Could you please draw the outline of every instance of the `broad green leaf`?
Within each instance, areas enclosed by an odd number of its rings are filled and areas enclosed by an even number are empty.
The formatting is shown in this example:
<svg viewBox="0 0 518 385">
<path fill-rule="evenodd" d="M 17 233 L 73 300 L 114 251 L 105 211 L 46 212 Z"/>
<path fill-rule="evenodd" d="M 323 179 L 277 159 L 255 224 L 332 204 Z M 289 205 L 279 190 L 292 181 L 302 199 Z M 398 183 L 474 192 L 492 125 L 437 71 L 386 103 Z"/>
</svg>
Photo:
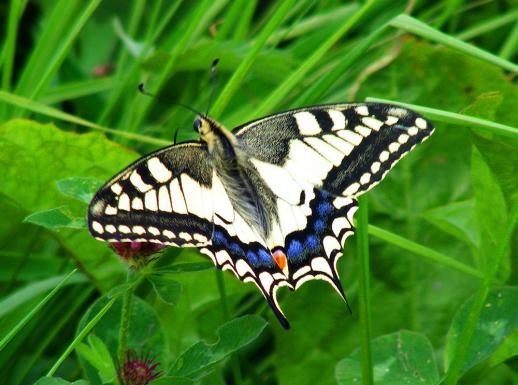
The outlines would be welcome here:
<svg viewBox="0 0 518 385">
<path fill-rule="evenodd" d="M 24 222 L 32 223 L 50 229 L 54 230 L 66 228 L 77 229 L 87 229 L 86 218 L 84 217 L 73 217 L 65 205 L 57 208 L 36 212 L 28 216 L 24 220 Z"/>
<path fill-rule="evenodd" d="M 86 214 L 84 203 L 65 197 L 56 187 L 56 182 L 67 178 L 80 176 L 91 177 L 106 180 L 134 160 L 138 154 L 123 148 L 117 143 L 107 140 L 103 135 L 96 133 L 80 134 L 62 131 L 51 124 L 41 124 L 27 120 L 13 120 L 0 125 L 0 165 L 4 171 L 3 181 L 0 185 L 0 194 L 27 215 L 36 212 L 66 205 L 73 217 L 82 217 Z M 104 243 L 94 240 L 87 231 L 64 229 L 55 235 L 59 241 L 82 265 L 85 270 L 100 289 L 111 287 L 115 274 L 123 275 L 123 265 L 115 258 L 108 258 L 112 254 Z"/>
<path fill-rule="evenodd" d="M 61 378 L 51 377 L 42 377 L 33 385 L 90 385 L 88 384 L 90 383 L 85 380 L 79 380 L 74 382 L 70 382 L 62 379 Z"/>
<path fill-rule="evenodd" d="M 67 196 L 71 197 L 88 204 L 91 200 L 96 191 L 102 186 L 103 182 L 97 178 L 89 177 L 72 177 L 57 181 L 57 187 L 61 193 Z"/>
<path fill-rule="evenodd" d="M 168 279 L 164 277 L 158 276 L 152 276 L 148 278 L 152 284 L 156 294 L 163 301 L 170 305 L 176 305 L 178 302 L 182 291 L 182 287 L 180 283 L 174 280 Z"/>
<path fill-rule="evenodd" d="M 423 217 L 428 221 L 443 231 L 452 235 L 478 249 L 480 243 L 476 223 L 474 209 L 474 200 L 466 200 L 468 201 L 457 202 L 430 209 L 423 213 Z"/>
<path fill-rule="evenodd" d="M 477 148 L 473 146 L 472 157 L 472 172 L 473 186 L 475 197 L 475 206 L 478 232 L 481 240 L 478 258 L 479 267 L 483 269 L 492 257 L 497 247 L 502 241 L 507 223 L 507 207 L 503 193 L 495 176 L 485 162 Z M 510 266 L 509 253 L 507 253 L 499 272 L 500 277 L 505 281 L 510 272 Z"/>
<path fill-rule="evenodd" d="M 512 287 L 504 287 L 492 289 L 489 294 L 485 305 L 480 316 L 475 332 L 473 334 L 465 359 L 463 369 L 464 373 L 484 361 L 490 358 L 508 338 L 516 340 L 516 333 L 518 330 L 518 313 L 515 306 L 518 302 L 518 287 L 514 286 Z M 471 298 L 463 304 L 455 316 L 450 327 L 447 338 L 444 360 L 447 368 L 452 360 L 452 354 L 456 351 L 457 345 L 457 340 L 464 325 L 472 305 L 473 299 Z M 516 349 L 512 348 L 508 353 L 512 355 L 516 353 Z M 503 357 L 499 357 L 500 362 L 501 361 Z"/>
<path fill-rule="evenodd" d="M 163 328 L 154 309 L 149 304 L 138 297 L 133 297 L 132 301 L 129 325 L 128 342 L 127 348 L 133 350 L 138 353 L 152 354 L 156 359 L 162 369 L 166 367 L 167 363 L 167 356 L 166 341 Z M 116 357 L 118 345 L 119 331 L 122 302 L 122 298 L 117 298 L 110 309 L 93 329 L 91 333 L 101 339 L 106 346 L 111 357 Z M 80 331 L 87 323 L 108 301 L 108 297 L 102 297 L 92 304 L 80 321 L 77 330 Z M 94 385 L 98 385 L 102 384 L 97 371 L 88 363 L 81 359 L 81 364 L 88 380 Z"/>
<path fill-rule="evenodd" d="M 372 340 L 373 370 L 375 384 L 383 385 L 419 384 L 428 385 L 436 385 L 439 380 L 439 375 L 432 346 L 426 336 L 418 333 L 407 331 L 401 331 L 396 333 L 382 336 Z M 336 378 L 339 385 L 355 385 L 361 383 L 361 356 L 358 348 L 348 357 L 339 362 L 336 367 Z"/>
<path fill-rule="evenodd" d="M 266 326 L 268 322 L 257 316 L 249 316 L 251 315 L 238 318 L 228 322 L 220 327 L 217 332 L 218 340 L 215 344 L 208 344 L 204 342 L 198 342 L 185 351 L 176 361 L 171 370 L 170 374 L 181 377 L 188 377 L 194 379 L 200 378 L 212 371 L 215 364 L 241 348 L 247 345 L 257 338 Z"/>
</svg>

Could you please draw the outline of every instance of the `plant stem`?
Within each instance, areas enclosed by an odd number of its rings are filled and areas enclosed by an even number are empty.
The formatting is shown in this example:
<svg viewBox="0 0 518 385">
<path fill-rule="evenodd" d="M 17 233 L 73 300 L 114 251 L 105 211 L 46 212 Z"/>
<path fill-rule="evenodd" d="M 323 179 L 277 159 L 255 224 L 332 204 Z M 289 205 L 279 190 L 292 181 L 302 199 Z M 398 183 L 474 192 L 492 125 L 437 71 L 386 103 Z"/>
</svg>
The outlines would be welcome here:
<svg viewBox="0 0 518 385">
<path fill-rule="evenodd" d="M 359 296 L 359 320 L 361 327 L 361 351 L 362 381 L 363 385 L 374 385 L 373 374 L 373 367 L 371 347 L 371 326 L 370 303 L 369 255 L 368 234 L 368 203 L 367 196 L 364 195 L 359 198 L 359 207 L 357 219 L 357 264 L 359 287 L 358 298 Z"/>
<path fill-rule="evenodd" d="M 131 310 L 132 301 L 135 285 L 131 285 L 126 292 L 123 297 L 123 302 L 121 312 L 121 317 L 119 331 L 118 358 L 119 362 L 124 362 L 125 357 L 127 348 L 127 343 L 128 339 Z M 127 274 L 127 282 L 130 282 L 133 276 L 134 272 L 130 267 Z"/>
<path fill-rule="evenodd" d="M 219 270 L 215 270 L 218 289 L 220 296 L 222 310 L 224 317 L 226 321 L 230 320 L 230 314 L 227 301 L 226 294 L 222 272 Z M 243 384 L 242 375 L 240 365 L 239 357 L 237 353 L 234 353 L 231 357 L 230 362 L 233 375 L 234 379 L 234 384 L 239 385 Z"/>
</svg>

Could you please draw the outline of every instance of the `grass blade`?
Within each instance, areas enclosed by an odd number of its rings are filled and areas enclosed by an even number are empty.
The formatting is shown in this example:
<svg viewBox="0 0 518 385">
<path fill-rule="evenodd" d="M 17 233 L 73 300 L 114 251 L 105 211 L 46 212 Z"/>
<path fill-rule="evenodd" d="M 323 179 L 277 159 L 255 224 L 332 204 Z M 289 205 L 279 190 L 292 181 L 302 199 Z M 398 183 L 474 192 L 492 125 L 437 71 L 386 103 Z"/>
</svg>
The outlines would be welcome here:
<svg viewBox="0 0 518 385">
<path fill-rule="evenodd" d="M 45 104 L 51 104 L 83 97 L 110 90 L 114 87 L 115 83 L 114 79 L 110 77 L 104 77 L 106 78 L 94 79 L 90 79 L 82 81 L 70 83 L 54 88 L 45 92 L 40 99 L 41 102 Z"/>
<path fill-rule="evenodd" d="M 2 80 L 1 85 L 3 90 L 9 91 L 11 88 L 12 73 L 16 48 L 17 35 L 18 29 L 18 24 L 25 5 L 23 1 L 19 0 L 11 0 L 9 10 L 7 25 L 7 33 L 4 45 L 2 68 Z"/>
<path fill-rule="evenodd" d="M 369 0 L 354 14 L 345 20 L 343 25 L 337 31 L 321 44 L 319 48 L 309 57 L 281 84 L 277 87 L 263 103 L 248 116 L 243 120 L 249 120 L 255 117 L 264 115 L 273 110 L 316 64 L 333 45 L 356 25 L 370 10 L 376 4 L 376 0 Z"/>
<path fill-rule="evenodd" d="M 68 274 L 55 286 L 53 290 L 42 299 L 22 320 L 0 341 L 0 351 L 2 351 L 9 341 L 23 328 L 42 307 L 53 297 L 66 282 L 78 269 L 74 269 Z"/>
<path fill-rule="evenodd" d="M 469 44 L 442 32 L 412 17 L 403 14 L 394 18 L 394 19 L 388 23 L 393 27 L 404 30 L 406 31 L 458 50 L 464 53 L 496 65 L 511 72 L 518 73 L 518 65 L 470 44 Z"/>
<path fill-rule="evenodd" d="M 64 40 L 58 50 L 53 56 L 48 66 L 31 93 L 31 99 L 36 99 L 45 86 L 49 83 L 51 78 L 57 71 L 64 60 L 66 55 L 82 29 L 102 0 L 92 0 L 83 12 L 72 28 L 68 35 Z"/>
<path fill-rule="evenodd" d="M 369 225 L 369 234 L 390 243 L 400 247 L 413 253 L 427 258 L 432 261 L 480 279 L 484 277 L 483 273 L 472 267 L 464 264 L 446 255 L 402 237 L 373 225 Z"/>
<path fill-rule="evenodd" d="M 269 21 L 261 31 L 254 44 L 245 58 L 227 83 L 211 109 L 211 115 L 217 118 L 220 116 L 230 100 L 240 86 L 244 78 L 260 51 L 263 47 L 268 39 L 283 20 L 294 4 L 296 0 L 284 0 L 284 2 L 278 7 Z"/>
<path fill-rule="evenodd" d="M 511 59 L 516 52 L 518 48 L 518 21 L 514 26 L 511 32 L 502 46 L 499 52 L 499 56 L 507 60 Z"/>
<path fill-rule="evenodd" d="M 52 367 L 48 372 L 46 376 L 49 377 L 53 376 L 56 371 L 59 367 L 72 351 L 84 338 L 102 318 L 115 302 L 116 298 L 112 298 L 98 313 L 93 319 L 88 322 L 88 323 L 81 331 L 72 342 L 65 350 Z"/>
<path fill-rule="evenodd" d="M 456 38 L 463 40 L 469 40 L 481 35 L 485 34 L 494 30 L 502 27 L 518 19 L 518 9 L 513 11 L 485 20 L 471 27 L 456 35 Z"/>
<path fill-rule="evenodd" d="M 150 137 L 144 135 L 117 130 L 101 126 L 71 114 L 66 113 L 54 108 L 42 104 L 23 97 L 8 93 L 0 90 L 0 101 L 20 107 L 30 111 L 38 113 L 57 119 L 65 121 L 96 130 L 129 139 L 146 143 L 162 146 L 172 144 L 168 141 Z"/>
<path fill-rule="evenodd" d="M 369 98 L 365 99 L 370 102 L 390 103 L 399 105 L 416 111 L 426 115 L 433 120 L 439 121 L 455 125 L 458 125 L 472 128 L 492 134 L 511 138 L 518 139 L 518 128 L 513 127 L 498 123 L 475 117 L 427 107 L 378 98 Z"/>
<path fill-rule="evenodd" d="M 357 226 L 357 264 L 358 278 L 359 322 L 361 326 L 361 347 L 362 385 L 374 385 L 373 372 L 373 364 L 371 346 L 371 338 L 372 334 L 371 327 L 370 300 L 370 271 L 368 231 L 368 199 L 366 195 L 359 197 L 359 207 L 356 224 Z"/>
</svg>

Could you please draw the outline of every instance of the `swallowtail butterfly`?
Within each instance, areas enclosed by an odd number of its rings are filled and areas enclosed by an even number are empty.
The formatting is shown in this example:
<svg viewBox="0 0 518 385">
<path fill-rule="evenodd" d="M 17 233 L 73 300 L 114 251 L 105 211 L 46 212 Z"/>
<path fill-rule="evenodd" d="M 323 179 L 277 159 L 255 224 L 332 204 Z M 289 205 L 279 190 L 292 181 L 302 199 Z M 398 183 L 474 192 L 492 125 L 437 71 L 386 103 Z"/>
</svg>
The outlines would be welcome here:
<svg viewBox="0 0 518 385">
<path fill-rule="evenodd" d="M 138 160 L 116 175 L 97 192 L 88 209 L 88 224 L 91 234 L 97 239 L 110 242 L 150 242 L 181 247 L 196 247 L 210 258 L 218 268 L 231 270 L 241 281 L 255 283 L 284 327 L 289 325 L 277 302 L 276 291 L 282 285 L 295 290 L 310 279 L 326 279 L 345 300 L 337 270 L 337 262 L 346 238 L 354 233 L 353 216 L 358 206 L 357 197 L 374 187 L 399 160 L 434 131 L 431 123 L 412 111 L 390 104 L 362 103 L 321 105 L 287 111 L 250 122 L 229 131 L 208 116 L 199 115 L 193 124 L 201 140 L 176 144 L 154 152 Z"/>
</svg>

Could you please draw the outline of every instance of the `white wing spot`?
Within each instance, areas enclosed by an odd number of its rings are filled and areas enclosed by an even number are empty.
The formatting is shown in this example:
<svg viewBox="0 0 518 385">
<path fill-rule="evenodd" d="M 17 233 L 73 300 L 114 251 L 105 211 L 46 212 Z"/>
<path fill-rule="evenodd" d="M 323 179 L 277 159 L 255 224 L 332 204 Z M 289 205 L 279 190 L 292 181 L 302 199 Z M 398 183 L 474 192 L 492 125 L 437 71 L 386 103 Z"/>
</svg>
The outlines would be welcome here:
<svg viewBox="0 0 518 385">
<path fill-rule="evenodd" d="M 362 122 L 368 127 L 369 127 L 374 130 L 377 131 L 382 127 L 383 123 L 383 122 L 371 117 L 364 117 L 363 119 L 362 117 Z"/>
<path fill-rule="evenodd" d="M 333 122 L 332 132 L 333 131 L 345 129 L 346 125 L 346 120 L 345 116 L 342 112 L 335 110 L 329 110 L 328 112 L 330 117 Z"/>
<path fill-rule="evenodd" d="M 408 129 L 408 133 L 413 136 L 414 134 L 415 136 L 418 132 L 418 128 L 416 127 L 412 127 Z"/>
<path fill-rule="evenodd" d="M 393 125 L 398 122 L 399 119 L 397 117 L 393 116 L 388 116 L 386 120 L 385 119 L 385 124 L 390 126 Z"/>
<path fill-rule="evenodd" d="M 405 134 L 403 134 L 399 136 L 398 141 L 401 144 L 403 144 L 407 142 L 409 138 L 409 136 Z"/>
<path fill-rule="evenodd" d="M 355 127 L 354 130 L 364 137 L 366 137 L 370 135 L 371 131 L 369 128 L 359 125 Z"/>
<path fill-rule="evenodd" d="M 302 135 L 314 135 L 318 134 L 322 131 L 320 126 L 315 116 L 311 113 L 306 111 L 302 111 L 294 114 L 299 130 Z"/>
<path fill-rule="evenodd" d="M 163 183 L 167 182 L 171 179 L 172 175 L 171 171 L 156 157 L 152 157 L 147 161 L 147 165 L 151 174 L 158 182 Z"/>
<path fill-rule="evenodd" d="M 360 181 L 360 182 L 363 186 L 364 185 L 370 182 L 371 174 L 369 173 L 365 173 L 361 176 Z"/>
<path fill-rule="evenodd" d="M 139 175 L 135 169 L 131 174 L 130 178 L 130 182 L 141 192 L 145 192 L 151 190 L 152 186 L 144 182 L 141 177 L 140 174 Z"/>
<path fill-rule="evenodd" d="M 128 195 L 124 193 L 120 196 L 118 204 L 118 208 L 121 210 L 130 211 L 130 200 Z"/>
<path fill-rule="evenodd" d="M 145 194 L 144 199 L 146 209 L 153 211 L 157 211 L 158 210 L 157 203 L 157 198 L 156 191 L 154 190 L 150 190 L 152 191 L 149 191 Z"/>
<path fill-rule="evenodd" d="M 93 222 L 92 223 L 92 227 L 96 232 L 100 234 L 104 233 L 104 229 L 102 225 L 99 222 L 95 221 Z"/>
<path fill-rule="evenodd" d="M 179 181 L 176 177 L 170 184 L 170 193 L 173 211 L 180 214 L 187 214 L 187 206 L 186 208 L 184 197 L 179 185 Z"/>
<path fill-rule="evenodd" d="M 356 146 L 360 144 L 362 140 L 362 136 L 350 130 L 342 130 L 337 132 L 338 136 L 339 136 L 349 142 Z"/>
<path fill-rule="evenodd" d="M 379 171 L 381 164 L 381 163 L 377 161 L 375 162 L 371 165 L 371 169 L 372 173 L 377 173 Z"/>
<path fill-rule="evenodd" d="M 328 143 L 330 144 L 342 152 L 346 155 L 350 154 L 354 148 L 354 146 L 350 143 L 334 135 L 326 134 L 327 135 L 323 135 L 323 139 Z"/>
<path fill-rule="evenodd" d="M 116 215 L 118 211 L 117 208 L 113 207 L 114 206 L 107 205 L 105 210 L 105 214 L 108 215 Z"/>
<path fill-rule="evenodd" d="M 148 232 L 152 234 L 153 235 L 157 236 L 160 235 L 160 232 L 158 228 L 151 226 L 149 227 L 148 228 Z"/>
<path fill-rule="evenodd" d="M 143 203 L 142 199 L 136 197 L 132 200 L 132 204 L 131 205 L 133 209 L 138 210 L 143 210 Z"/>
<path fill-rule="evenodd" d="M 116 232 L 116 228 L 115 226 L 110 224 L 111 225 L 107 225 L 105 228 L 108 233 L 112 233 L 112 234 Z"/>
<path fill-rule="evenodd" d="M 340 244 L 336 238 L 332 236 L 326 236 L 323 241 L 323 244 L 325 252 L 328 257 L 330 257 L 332 252 L 335 250 L 341 250 L 342 248 Z"/>
<path fill-rule="evenodd" d="M 144 228 L 145 227 L 139 226 L 133 226 L 132 231 L 137 234 L 140 235 L 145 234 L 146 232 Z"/>
<path fill-rule="evenodd" d="M 394 142 L 390 144 L 388 148 L 391 153 L 397 152 L 398 148 L 399 150 L 400 144 L 396 142 Z"/>
<path fill-rule="evenodd" d="M 114 183 L 110 188 L 116 195 L 120 195 L 121 191 L 122 193 L 122 188 L 120 184 L 118 183 Z"/>
<path fill-rule="evenodd" d="M 364 105 L 362 105 L 355 108 L 356 113 L 363 116 L 368 116 L 369 114 L 368 107 Z"/>
<path fill-rule="evenodd" d="M 120 225 L 118 226 L 119 232 L 124 233 L 130 233 L 131 231 L 131 230 L 128 226 L 124 225 Z"/>
<path fill-rule="evenodd" d="M 420 118 L 416 118 L 415 123 L 416 126 L 421 129 L 426 129 L 427 125 L 427 123 L 424 119 Z"/>
<path fill-rule="evenodd" d="M 353 195 L 357 192 L 360 187 L 360 184 L 356 182 L 354 183 L 353 183 L 348 187 L 344 190 L 343 195 L 349 196 Z"/>
<path fill-rule="evenodd" d="M 314 270 L 326 273 L 330 276 L 333 276 L 332 272 L 330 268 L 329 264 L 326 259 L 322 257 L 314 258 L 311 262 L 311 266 Z"/>
<path fill-rule="evenodd" d="M 346 218 L 340 217 L 338 218 L 336 218 L 332 223 L 332 229 L 334 234 L 338 237 L 340 233 L 343 229 L 349 228 L 350 225 Z"/>
<path fill-rule="evenodd" d="M 382 151 L 379 157 L 380 161 L 383 162 L 387 161 L 389 158 L 390 153 L 387 151 Z"/>
<path fill-rule="evenodd" d="M 340 165 L 343 159 L 343 154 L 332 146 L 321 140 L 321 139 L 310 137 L 303 140 L 312 147 L 323 157 L 328 160 L 336 166 Z"/>
<path fill-rule="evenodd" d="M 179 234 L 179 238 L 183 239 L 188 242 L 192 240 L 192 236 L 189 233 L 185 232 L 180 232 Z"/>
<path fill-rule="evenodd" d="M 259 276 L 259 279 L 261 283 L 267 294 L 268 292 L 269 294 L 271 286 L 273 282 L 273 278 L 270 273 L 266 272 L 262 272 Z"/>
<path fill-rule="evenodd" d="M 207 242 L 208 240 L 206 236 L 202 234 L 196 233 L 193 234 L 193 239 L 199 242 Z"/>
<path fill-rule="evenodd" d="M 163 235 L 171 239 L 171 238 L 175 238 L 175 234 L 172 232 L 168 230 L 164 230 L 163 233 Z"/>
<path fill-rule="evenodd" d="M 159 209 L 162 211 L 168 212 L 172 212 L 171 199 L 169 195 L 169 190 L 167 186 L 168 185 L 164 185 L 160 187 L 158 195 L 158 201 Z"/>
</svg>

